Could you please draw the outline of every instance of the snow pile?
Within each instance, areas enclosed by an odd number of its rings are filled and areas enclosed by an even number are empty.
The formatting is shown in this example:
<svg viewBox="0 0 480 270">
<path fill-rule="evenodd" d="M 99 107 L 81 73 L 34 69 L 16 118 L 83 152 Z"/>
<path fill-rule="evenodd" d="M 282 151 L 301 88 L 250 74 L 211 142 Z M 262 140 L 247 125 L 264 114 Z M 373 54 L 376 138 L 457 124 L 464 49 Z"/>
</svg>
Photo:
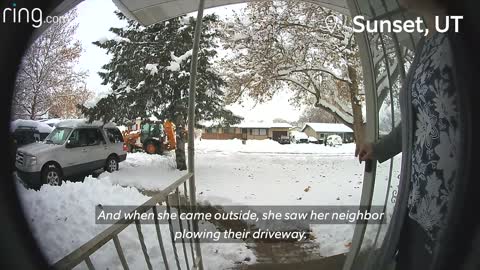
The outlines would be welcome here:
<svg viewBox="0 0 480 270">
<path fill-rule="evenodd" d="M 17 128 L 22 127 L 34 128 L 38 130 L 41 133 L 49 133 L 54 129 L 47 124 L 46 123 L 32 120 L 28 120 L 18 119 L 13 121 L 12 120 L 10 127 L 11 132 L 14 132 Z"/>
<path fill-rule="evenodd" d="M 99 176 L 100 180 L 105 180 L 124 186 L 131 186 L 143 190 L 147 190 L 151 191 L 160 190 L 168 186 L 187 172 L 176 171 L 174 156 L 167 155 L 163 156 L 159 155 L 150 155 L 143 153 L 128 153 L 126 162 L 120 163 L 120 170 L 112 173 L 104 173 Z"/>
<path fill-rule="evenodd" d="M 89 177 L 82 183 L 65 182 L 61 187 L 44 186 L 38 191 L 25 189 L 21 184 L 17 185 L 27 220 L 30 224 L 34 235 L 38 241 L 41 248 L 50 263 L 54 263 L 79 247 L 110 226 L 95 224 L 95 205 L 139 205 L 150 199 L 133 188 L 127 188 L 115 185 L 104 179 L 99 180 Z M 204 243 L 202 247 L 205 269 L 224 269 L 232 267 L 250 257 L 250 263 L 254 262 L 255 256 L 243 243 L 222 244 L 214 243 Z M 127 261 L 131 269 L 147 269 L 135 225 L 130 225 L 118 235 Z M 91 258 L 93 263 L 97 269 L 118 269 L 122 268 L 112 240 L 96 252 Z M 165 269 L 154 225 L 143 224 L 142 229 L 147 249 L 152 265 L 157 269 Z M 160 226 L 164 242 L 170 269 L 176 268 L 173 246 L 170 239 L 170 232 L 167 224 Z M 182 269 L 186 269 L 181 243 L 177 243 L 176 248 L 179 254 L 180 265 Z M 80 269 L 86 269 L 85 264 L 80 264 Z"/>
<path fill-rule="evenodd" d="M 141 194 L 134 188 L 124 188 L 117 185 L 113 185 L 107 181 L 102 181 L 88 177 L 83 183 L 77 183 L 67 182 L 59 187 L 45 185 L 38 191 L 26 189 L 21 185 L 17 185 L 19 194 L 22 200 L 23 207 L 34 235 L 39 241 L 42 250 L 51 263 L 58 260 L 83 244 L 108 227 L 108 225 L 95 225 L 95 206 L 99 204 L 104 205 L 138 205 L 143 203 L 149 199 L 149 198 Z"/>
</svg>

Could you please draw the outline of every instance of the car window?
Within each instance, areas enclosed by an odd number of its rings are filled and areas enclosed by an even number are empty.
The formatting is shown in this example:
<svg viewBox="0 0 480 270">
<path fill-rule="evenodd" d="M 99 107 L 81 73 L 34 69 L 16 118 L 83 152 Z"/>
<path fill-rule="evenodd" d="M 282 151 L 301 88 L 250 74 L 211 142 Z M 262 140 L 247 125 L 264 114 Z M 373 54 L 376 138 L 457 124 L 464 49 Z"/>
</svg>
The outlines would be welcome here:
<svg viewBox="0 0 480 270">
<path fill-rule="evenodd" d="M 78 147 L 87 146 L 87 131 L 84 129 L 75 129 L 72 133 L 70 137 L 68 142 L 71 147 Z"/>
<path fill-rule="evenodd" d="M 82 129 L 77 129 L 72 132 L 72 134 L 69 139 L 69 144 L 73 147 L 79 147 L 90 146 L 99 145 L 103 143 L 104 144 L 106 143 L 104 138 L 99 129 L 95 128 L 86 128 Z"/>
<path fill-rule="evenodd" d="M 109 129 L 105 129 L 106 133 L 108 138 L 111 143 L 117 143 L 124 142 L 123 137 L 119 129 L 115 128 L 107 128 Z"/>
<path fill-rule="evenodd" d="M 48 143 L 56 144 L 60 145 L 64 143 L 72 130 L 71 128 L 56 128 L 45 138 L 45 142 Z"/>
<path fill-rule="evenodd" d="M 142 127 L 142 133 L 148 134 L 150 131 L 150 125 L 149 123 L 145 123 Z"/>
<path fill-rule="evenodd" d="M 99 128 L 89 128 L 89 129 L 85 129 L 87 132 L 87 145 L 90 146 L 98 145 L 106 143 L 104 138 Z"/>
</svg>

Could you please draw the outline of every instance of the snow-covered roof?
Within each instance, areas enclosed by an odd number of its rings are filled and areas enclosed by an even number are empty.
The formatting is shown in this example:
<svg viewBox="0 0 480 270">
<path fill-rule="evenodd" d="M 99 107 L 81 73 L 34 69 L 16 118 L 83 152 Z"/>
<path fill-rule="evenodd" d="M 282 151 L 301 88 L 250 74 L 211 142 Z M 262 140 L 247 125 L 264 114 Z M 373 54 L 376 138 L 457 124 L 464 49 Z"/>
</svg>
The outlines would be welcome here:
<svg viewBox="0 0 480 270">
<path fill-rule="evenodd" d="M 205 120 L 201 120 L 196 123 L 199 125 L 205 127 L 211 127 L 220 126 L 220 121 L 208 120 L 209 121 Z"/>
<path fill-rule="evenodd" d="M 293 126 L 287 123 L 282 123 L 262 122 L 242 122 L 242 123 L 235 125 L 233 125 L 233 127 L 244 128 L 290 128 Z"/>
<path fill-rule="evenodd" d="M 292 128 L 292 125 L 291 125 L 287 123 L 282 123 L 262 122 L 250 122 L 246 121 L 248 122 L 242 122 L 239 124 L 232 125 L 231 127 L 242 128 Z M 221 125 L 220 121 L 199 121 L 198 124 L 205 127 L 212 127 L 221 126 Z"/>
<path fill-rule="evenodd" d="M 110 123 L 105 123 L 102 121 L 94 121 L 90 123 L 85 119 L 68 119 L 70 120 L 65 120 L 61 121 L 56 124 L 56 127 L 67 127 L 71 128 L 84 127 L 102 127 L 100 126 L 109 127 L 115 127 L 117 126 L 113 123 L 109 122 Z"/>
<path fill-rule="evenodd" d="M 306 133 L 298 131 L 291 131 L 290 134 L 291 136 L 296 138 L 297 139 L 308 139 L 309 137 Z"/>
<path fill-rule="evenodd" d="M 47 119 L 41 120 L 39 121 L 48 125 L 52 125 L 51 124 L 55 125 L 63 120 L 59 118 L 54 118 L 52 119 Z"/>
<path fill-rule="evenodd" d="M 10 127 L 11 132 L 14 132 L 17 128 L 22 127 L 35 128 L 41 133 L 49 133 L 54 129 L 47 124 L 43 122 L 31 120 L 18 119 L 13 121 L 12 120 Z"/>
<path fill-rule="evenodd" d="M 302 129 L 303 132 L 307 126 L 311 127 L 315 132 L 353 132 L 353 130 L 347 126 L 343 124 L 333 123 L 306 123 Z"/>
</svg>

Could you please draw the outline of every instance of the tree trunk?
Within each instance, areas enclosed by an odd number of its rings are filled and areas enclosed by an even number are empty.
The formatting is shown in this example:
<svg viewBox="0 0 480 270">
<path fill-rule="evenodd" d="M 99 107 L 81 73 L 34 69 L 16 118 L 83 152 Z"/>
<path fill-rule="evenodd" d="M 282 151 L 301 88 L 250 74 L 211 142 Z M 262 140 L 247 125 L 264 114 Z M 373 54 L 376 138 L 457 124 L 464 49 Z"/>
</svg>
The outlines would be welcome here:
<svg viewBox="0 0 480 270">
<path fill-rule="evenodd" d="M 30 116 L 29 116 L 31 120 L 35 120 L 36 116 L 36 107 L 37 95 L 34 95 L 33 100 L 33 102 L 31 108 L 31 112 Z"/>
<path fill-rule="evenodd" d="M 362 107 L 361 99 L 360 101 L 359 96 L 359 92 L 358 79 L 357 72 L 355 68 L 349 65 L 348 68 L 348 73 L 351 83 L 349 83 L 350 97 L 352 109 L 353 117 L 353 126 L 355 141 L 359 143 L 364 141 L 365 131 L 364 132 L 365 126 L 363 122 Z"/>
<path fill-rule="evenodd" d="M 177 118 L 176 124 L 175 122 L 176 127 L 176 147 L 175 151 L 176 157 L 176 161 L 177 169 L 183 171 L 183 170 L 187 170 L 186 155 L 185 148 L 186 139 L 185 132 L 185 127 L 184 122 L 180 120 L 181 116 Z"/>
</svg>

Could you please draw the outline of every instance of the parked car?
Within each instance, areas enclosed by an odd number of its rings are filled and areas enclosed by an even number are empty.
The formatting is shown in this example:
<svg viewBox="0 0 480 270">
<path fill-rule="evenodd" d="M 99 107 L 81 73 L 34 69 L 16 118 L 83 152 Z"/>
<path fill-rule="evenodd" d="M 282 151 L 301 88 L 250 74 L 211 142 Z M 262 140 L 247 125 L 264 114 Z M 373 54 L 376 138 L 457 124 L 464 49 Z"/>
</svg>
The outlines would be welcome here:
<svg viewBox="0 0 480 270">
<path fill-rule="evenodd" d="M 280 136 L 278 140 L 279 143 L 282 144 L 290 144 L 290 138 L 287 136 Z"/>
<path fill-rule="evenodd" d="M 291 134 L 290 139 L 291 137 L 291 142 L 296 144 L 303 143 L 308 143 L 308 135 L 306 133 L 297 131 L 292 131 Z"/>
<path fill-rule="evenodd" d="M 85 120 L 66 120 L 61 122 L 57 123 L 56 128 L 47 136 L 43 142 L 39 142 L 23 146 L 17 150 L 16 159 L 16 164 L 17 174 L 29 187 L 38 188 L 43 184 L 58 185 L 62 184 L 63 179 L 72 179 L 88 175 L 99 169 L 103 169 L 109 172 L 118 170 L 119 162 L 124 161 L 127 155 L 126 146 L 123 141 L 123 136 L 117 127 L 112 123 L 104 124 L 100 122 L 87 123 Z"/>
<path fill-rule="evenodd" d="M 331 135 L 327 137 L 326 145 L 333 146 L 341 145 L 343 144 L 342 139 L 340 136 L 336 135 Z"/>
<path fill-rule="evenodd" d="M 319 140 L 312 136 L 309 136 L 308 139 L 309 143 L 318 144 L 319 144 Z"/>
<path fill-rule="evenodd" d="M 45 139 L 49 135 L 53 128 L 46 124 L 42 123 L 38 121 L 30 120 L 17 119 L 17 120 L 11 122 L 10 127 L 11 134 L 13 141 L 13 153 L 16 153 L 17 148 L 28 144 L 41 141 Z"/>
</svg>

